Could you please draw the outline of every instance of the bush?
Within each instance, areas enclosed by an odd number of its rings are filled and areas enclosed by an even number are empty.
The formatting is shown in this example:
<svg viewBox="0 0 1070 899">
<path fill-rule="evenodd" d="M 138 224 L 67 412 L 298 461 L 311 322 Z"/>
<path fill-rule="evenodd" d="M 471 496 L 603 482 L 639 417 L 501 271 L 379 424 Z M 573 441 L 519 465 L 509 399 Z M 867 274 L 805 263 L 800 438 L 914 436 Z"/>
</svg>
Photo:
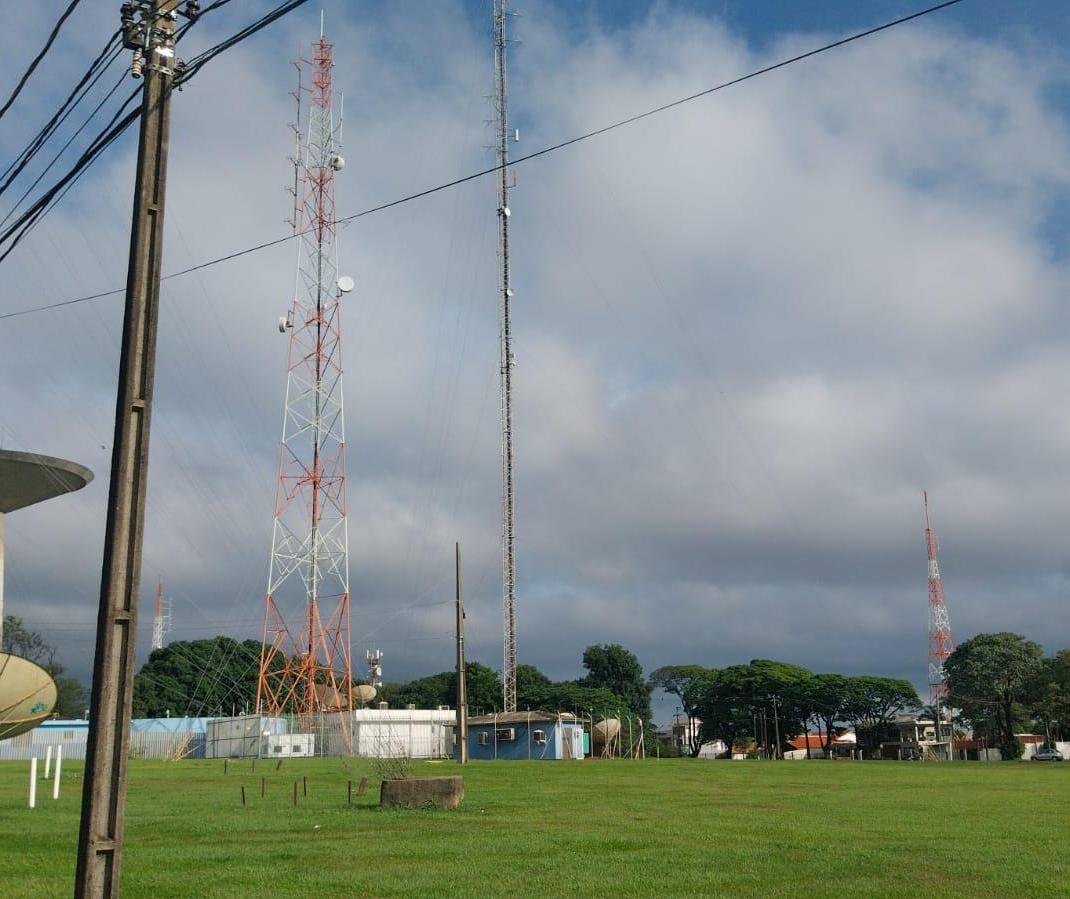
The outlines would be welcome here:
<svg viewBox="0 0 1070 899">
<path fill-rule="evenodd" d="M 1014 738 L 1000 745 L 999 749 L 1002 760 L 1009 761 L 1020 760 L 1024 754 L 1025 748 L 1023 743 L 1016 738 Z"/>
</svg>

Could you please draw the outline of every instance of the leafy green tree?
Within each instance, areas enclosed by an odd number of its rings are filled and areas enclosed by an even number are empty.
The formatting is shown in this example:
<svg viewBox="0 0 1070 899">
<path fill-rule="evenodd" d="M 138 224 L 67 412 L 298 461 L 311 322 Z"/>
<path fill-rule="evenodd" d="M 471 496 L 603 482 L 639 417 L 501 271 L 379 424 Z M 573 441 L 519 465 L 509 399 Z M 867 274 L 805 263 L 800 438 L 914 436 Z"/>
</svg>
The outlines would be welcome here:
<svg viewBox="0 0 1070 899">
<path fill-rule="evenodd" d="M 588 645 L 583 654 L 583 664 L 588 673 L 583 682 L 585 686 L 605 688 L 622 699 L 631 713 L 649 724 L 652 716 L 650 707 L 652 688 L 644 675 L 643 669 L 634 653 L 617 644 Z"/>
<path fill-rule="evenodd" d="M 517 704 L 518 708 L 533 709 L 541 709 L 539 698 L 544 690 L 552 684 L 551 679 L 534 666 L 527 664 L 517 664 L 516 676 Z"/>
<path fill-rule="evenodd" d="M 692 704 L 695 686 L 715 673 L 713 669 L 698 665 L 670 665 L 656 669 L 650 676 L 650 683 L 653 688 L 662 690 L 679 698 L 683 712 L 688 722 L 689 752 L 692 757 L 697 757 L 703 743 Z"/>
<path fill-rule="evenodd" d="M 834 738 L 836 721 L 844 720 L 844 712 L 848 697 L 848 680 L 843 674 L 816 674 L 813 679 L 811 696 L 812 716 L 818 726 L 818 730 L 824 734 L 823 748 L 827 756 L 830 752 Z"/>
<path fill-rule="evenodd" d="M 846 689 L 845 702 L 841 713 L 844 719 L 853 722 L 859 744 L 864 749 L 875 751 L 883 737 L 894 737 L 891 726 L 896 714 L 920 707 L 920 700 L 913 685 L 906 680 L 873 676 L 856 676 L 846 678 Z"/>
<path fill-rule="evenodd" d="M 774 724 L 769 736 L 774 740 L 778 731 L 782 743 L 804 731 L 813 711 L 813 675 L 809 670 L 797 665 L 771 660 L 760 659 L 750 661 L 746 682 L 751 707 L 756 710 L 766 707 Z M 778 756 L 782 751 L 782 745 L 775 748 Z"/>
<path fill-rule="evenodd" d="M 1041 646 L 1015 633 L 1002 632 L 993 634 L 980 634 L 958 645 L 945 664 L 950 704 L 962 709 L 963 715 L 977 727 L 978 722 L 991 721 L 997 744 L 1010 745 L 1022 715 L 1021 703 L 1028 701 L 1043 666 Z"/>
<path fill-rule="evenodd" d="M 401 684 L 385 684 L 380 692 L 380 699 L 389 703 L 391 707 L 404 707 L 409 704 L 425 709 L 445 705 L 455 707 L 457 694 L 456 687 L 456 672 L 451 670 L 420 678 Z M 469 710 L 473 712 L 493 712 L 501 709 L 503 699 L 502 684 L 497 672 L 477 662 L 466 662 L 466 688 Z"/>
<path fill-rule="evenodd" d="M 1053 740 L 1062 739 L 1070 730 L 1070 650 L 1065 649 L 1057 652 L 1055 656 L 1042 659 L 1041 666 L 1028 690 L 1032 715 L 1038 726 Z"/>
<path fill-rule="evenodd" d="M 219 636 L 209 639 L 174 642 L 153 652 L 134 678 L 133 717 L 224 715 L 254 709 L 259 672 L 261 644 L 255 640 L 236 641 L 229 637 Z"/>
<path fill-rule="evenodd" d="M 622 699 L 603 687 L 589 687 L 582 681 L 566 681 L 555 683 L 551 682 L 529 694 L 530 703 L 525 703 L 523 707 L 535 710 L 554 711 L 570 711 L 580 715 L 592 715 L 596 720 L 605 715 L 613 716 L 620 711 L 627 710 L 627 705 Z"/>
<path fill-rule="evenodd" d="M 65 667 L 57 661 L 55 648 L 39 634 L 29 629 L 19 617 L 6 614 L 3 619 L 3 634 L 2 647 L 3 651 L 25 658 L 40 665 L 52 676 L 57 688 L 57 701 L 54 711 L 55 715 L 62 718 L 77 718 L 83 715 L 88 704 L 89 692 L 79 679 L 65 675 Z"/>
<path fill-rule="evenodd" d="M 734 665 L 718 670 L 714 670 L 707 676 L 695 681 L 688 690 L 690 703 L 694 713 L 702 721 L 701 738 L 703 743 L 720 739 L 726 747 L 726 753 L 730 755 L 732 748 L 742 736 L 751 732 L 754 712 L 751 665 Z"/>
</svg>

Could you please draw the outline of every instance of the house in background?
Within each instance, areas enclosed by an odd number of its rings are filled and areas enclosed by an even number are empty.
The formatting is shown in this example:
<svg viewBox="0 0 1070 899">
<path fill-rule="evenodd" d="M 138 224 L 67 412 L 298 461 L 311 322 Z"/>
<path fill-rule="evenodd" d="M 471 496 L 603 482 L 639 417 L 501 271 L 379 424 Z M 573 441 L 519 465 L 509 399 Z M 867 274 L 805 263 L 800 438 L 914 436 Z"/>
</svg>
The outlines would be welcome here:
<svg viewBox="0 0 1070 899">
<path fill-rule="evenodd" d="M 785 760 L 814 759 L 822 759 L 826 757 L 824 748 L 826 740 L 826 732 L 815 732 L 796 737 L 789 741 L 783 755 Z M 853 732 L 847 731 L 841 734 L 833 734 L 831 749 L 833 757 L 849 757 L 854 753 L 857 744 L 856 736 Z M 806 754 L 809 746 L 809 756 Z"/>
<path fill-rule="evenodd" d="M 531 711 L 477 716 L 468 719 L 469 756 L 471 760 L 584 759 L 585 737 L 582 723 L 571 713 Z"/>
</svg>

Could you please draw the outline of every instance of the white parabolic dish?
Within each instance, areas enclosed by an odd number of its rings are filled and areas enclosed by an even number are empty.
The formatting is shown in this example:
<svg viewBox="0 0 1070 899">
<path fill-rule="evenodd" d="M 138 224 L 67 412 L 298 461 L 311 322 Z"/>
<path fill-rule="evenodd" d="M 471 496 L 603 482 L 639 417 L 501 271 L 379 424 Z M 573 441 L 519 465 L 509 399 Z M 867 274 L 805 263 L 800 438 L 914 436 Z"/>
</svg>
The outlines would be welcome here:
<svg viewBox="0 0 1070 899">
<path fill-rule="evenodd" d="M 31 661 L 5 652 L 0 654 L 0 740 L 16 736 L 32 729 L 51 715 L 58 698 L 55 682 L 45 669 Z"/>
</svg>

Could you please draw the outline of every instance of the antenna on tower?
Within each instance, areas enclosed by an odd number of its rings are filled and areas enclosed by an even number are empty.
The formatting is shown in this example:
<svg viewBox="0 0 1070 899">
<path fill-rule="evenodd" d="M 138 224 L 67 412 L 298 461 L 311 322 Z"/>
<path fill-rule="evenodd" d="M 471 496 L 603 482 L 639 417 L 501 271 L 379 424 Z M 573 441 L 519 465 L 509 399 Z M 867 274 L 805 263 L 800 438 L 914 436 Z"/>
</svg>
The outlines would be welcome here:
<svg viewBox="0 0 1070 899">
<path fill-rule="evenodd" d="M 944 664 L 954 648 L 949 616 L 945 601 L 937 557 L 938 543 L 930 521 L 927 491 L 923 491 L 923 500 L 925 515 L 925 539 L 928 562 L 929 626 L 928 679 L 930 690 L 930 702 L 935 712 L 937 741 L 941 741 L 941 709 L 945 705 L 948 693 Z M 953 735 L 949 744 L 949 759 L 952 755 Z"/>
<path fill-rule="evenodd" d="M 517 707 L 516 684 L 517 653 L 516 648 L 516 625 L 513 445 L 512 418 L 512 369 L 515 364 L 512 347 L 511 310 L 513 291 L 511 287 L 509 233 L 511 210 L 509 206 L 508 149 L 511 134 L 508 126 L 506 36 L 507 0 L 494 0 L 493 13 L 495 37 L 495 101 L 496 123 L 495 146 L 498 168 L 497 191 L 498 248 L 501 306 L 500 339 L 500 377 L 502 473 L 503 620 L 503 687 L 505 712 L 515 712 Z"/>
<path fill-rule="evenodd" d="M 152 637 L 150 647 L 152 651 L 164 648 L 165 638 L 172 628 L 171 599 L 164 597 L 162 578 L 158 580 L 155 598 L 155 605 Z"/>
<path fill-rule="evenodd" d="M 340 310 L 343 295 L 354 287 L 353 279 L 338 276 L 334 181 L 345 164 L 340 152 L 340 125 L 332 114 L 332 46 L 323 36 L 321 16 L 321 37 L 312 47 L 311 59 L 298 61 L 298 107 L 306 94 L 307 110 L 297 136 L 294 231 L 299 240 L 294 293 L 289 313 L 280 323 L 280 331 L 289 334 L 289 356 L 282 435 L 256 703 L 258 714 L 297 714 L 307 721 L 314 713 L 353 709 L 349 591 L 344 414 L 342 382 Z M 307 82 L 299 73 L 308 69 Z"/>
</svg>

